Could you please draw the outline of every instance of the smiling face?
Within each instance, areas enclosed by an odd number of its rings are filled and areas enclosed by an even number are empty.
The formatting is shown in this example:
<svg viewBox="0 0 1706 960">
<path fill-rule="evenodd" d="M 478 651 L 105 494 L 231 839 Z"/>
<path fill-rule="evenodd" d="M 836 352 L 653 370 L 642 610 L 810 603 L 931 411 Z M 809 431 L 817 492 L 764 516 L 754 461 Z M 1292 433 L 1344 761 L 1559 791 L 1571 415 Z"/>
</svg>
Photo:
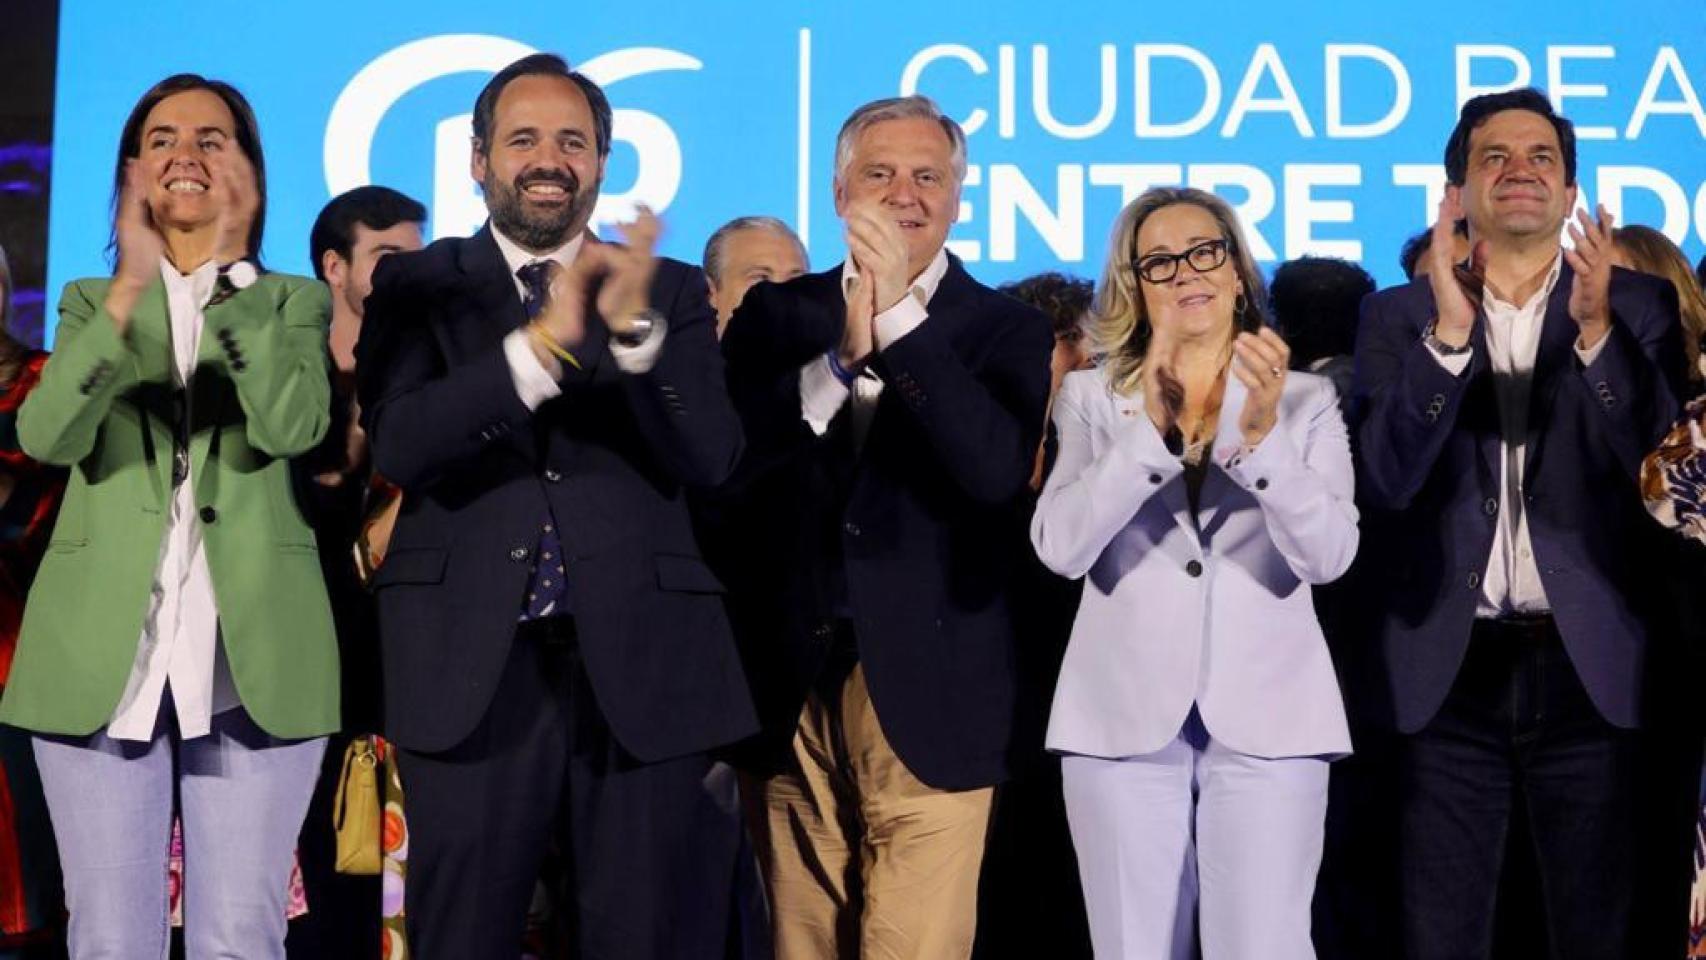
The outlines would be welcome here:
<svg viewBox="0 0 1706 960">
<path fill-rule="evenodd" d="M 575 81 L 557 75 L 521 75 L 504 87 L 493 110 L 489 144 L 475 143 L 471 164 L 471 174 L 482 186 L 493 225 L 521 246 L 537 254 L 552 251 L 587 226 L 596 204 L 605 166 L 599 149 L 593 110 Z"/>
<path fill-rule="evenodd" d="M 959 215 L 960 185 L 954 173 L 952 143 L 939 122 L 926 117 L 905 117 L 880 121 L 861 131 L 853 141 L 851 156 L 844 169 L 838 171 L 834 186 L 835 210 L 844 220 L 853 207 L 873 202 L 900 227 L 907 244 L 910 276 L 920 275 L 946 241 L 947 234 Z"/>
<path fill-rule="evenodd" d="M 1231 337 L 1236 301 L 1243 288 L 1235 268 L 1235 258 L 1228 252 L 1219 265 L 1200 273 L 1189 261 L 1180 261 L 1172 278 L 1160 283 L 1139 279 L 1145 314 L 1158 337 L 1164 336 L 1173 341 Z M 1159 254 L 1182 254 L 1203 244 L 1227 239 L 1212 212 L 1193 203 L 1174 203 L 1152 212 L 1138 229 L 1134 256 L 1138 263 Z M 1198 260 L 1208 259 L 1199 253 Z"/>
<path fill-rule="evenodd" d="M 148 204 L 156 227 L 188 232 L 215 224 L 224 196 L 213 189 L 215 169 L 225 151 L 241 151 L 235 136 L 235 118 L 222 98 L 207 89 L 196 89 L 167 96 L 154 106 L 142 123 L 137 161 L 148 178 Z"/>
<path fill-rule="evenodd" d="M 1492 114 L 1469 135 L 1467 166 L 1464 185 L 1446 188 L 1457 191 L 1474 236 L 1496 240 L 1544 236 L 1559 237 L 1564 220 L 1576 202 L 1576 186 L 1566 184 L 1565 164 L 1556 129 L 1546 118 L 1529 110 L 1511 109 Z"/>
</svg>

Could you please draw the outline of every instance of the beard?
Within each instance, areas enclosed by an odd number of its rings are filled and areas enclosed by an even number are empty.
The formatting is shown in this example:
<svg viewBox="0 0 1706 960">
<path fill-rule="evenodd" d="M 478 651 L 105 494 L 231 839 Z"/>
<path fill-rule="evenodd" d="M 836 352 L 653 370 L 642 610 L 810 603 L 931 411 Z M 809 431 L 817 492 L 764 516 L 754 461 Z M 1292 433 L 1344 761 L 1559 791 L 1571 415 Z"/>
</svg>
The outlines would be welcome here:
<svg viewBox="0 0 1706 960">
<path fill-rule="evenodd" d="M 493 225 L 521 246 L 538 252 L 561 247 L 573 230 L 586 223 L 596 198 L 596 191 L 583 192 L 577 176 L 572 172 L 538 171 L 516 177 L 513 183 L 505 184 L 489 169 L 482 185 Z M 528 185 L 542 182 L 553 183 L 562 187 L 567 195 L 566 202 L 554 208 L 532 208 L 522 195 Z"/>
</svg>

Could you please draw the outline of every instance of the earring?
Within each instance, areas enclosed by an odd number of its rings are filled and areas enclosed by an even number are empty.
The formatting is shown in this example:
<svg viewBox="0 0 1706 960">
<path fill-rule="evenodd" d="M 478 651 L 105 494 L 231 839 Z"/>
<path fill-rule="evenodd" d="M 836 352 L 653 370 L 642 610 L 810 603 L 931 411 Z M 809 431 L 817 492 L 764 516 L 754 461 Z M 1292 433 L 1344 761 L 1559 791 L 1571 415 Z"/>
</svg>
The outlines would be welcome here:
<svg viewBox="0 0 1706 960">
<path fill-rule="evenodd" d="M 1248 303 L 1243 290 L 1239 290 L 1235 298 L 1235 318 L 1241 317 L 1244 313 Z"/>
</svg>

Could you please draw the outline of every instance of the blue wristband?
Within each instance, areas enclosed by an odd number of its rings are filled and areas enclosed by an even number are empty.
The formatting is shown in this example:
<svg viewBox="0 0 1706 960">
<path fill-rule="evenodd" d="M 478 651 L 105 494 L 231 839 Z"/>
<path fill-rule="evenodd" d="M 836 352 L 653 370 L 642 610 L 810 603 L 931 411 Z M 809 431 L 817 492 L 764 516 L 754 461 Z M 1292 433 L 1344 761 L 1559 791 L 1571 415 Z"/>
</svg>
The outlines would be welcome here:
<svg viewBox="0 0 1706 960">
<path fill-rule="evenodd" d="M 850 389 L 857 378 L 858 374 L 845 368 L 839 361 L 836 351 L 832 350 L 825 353 L 830 371 L 843 386 Z"/>
</svg>

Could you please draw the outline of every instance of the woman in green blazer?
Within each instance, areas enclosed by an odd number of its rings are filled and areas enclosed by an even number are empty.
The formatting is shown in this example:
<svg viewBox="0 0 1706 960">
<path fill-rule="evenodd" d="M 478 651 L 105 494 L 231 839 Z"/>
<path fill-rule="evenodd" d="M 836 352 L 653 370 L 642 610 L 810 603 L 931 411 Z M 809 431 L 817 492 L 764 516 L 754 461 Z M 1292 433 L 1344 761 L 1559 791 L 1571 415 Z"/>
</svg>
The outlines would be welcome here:
<svg viewBox="0 0 1706 960">
<path fill-rule="evenodd" d="M 284 957 L 286 879 L 327 734 L 338 726 L 335 640 L 314 540 L 292 494 L 287 459 L 312 448 L 326 432 L 331 404 L 324 352 L 329 296 L 315 281 L 257 270 L 265 200 L 264 164 L 253 112 L 235 88 L 191 74 L 167 78 L 142 96 L 123 128 L 115 181 L 115 276 L 70 283 L 61 300 L 56 352 L 18 416 L 19 441 L 30 456 L 72 469 L 66 499 L 30 597 L 0 720 L 31 732 L 64 869 L 72 956 L 166 956 L 167 846 L 174 812 L 182 819 L 185 847 L 184 901 L 187 956 Z"/>
</svg>

